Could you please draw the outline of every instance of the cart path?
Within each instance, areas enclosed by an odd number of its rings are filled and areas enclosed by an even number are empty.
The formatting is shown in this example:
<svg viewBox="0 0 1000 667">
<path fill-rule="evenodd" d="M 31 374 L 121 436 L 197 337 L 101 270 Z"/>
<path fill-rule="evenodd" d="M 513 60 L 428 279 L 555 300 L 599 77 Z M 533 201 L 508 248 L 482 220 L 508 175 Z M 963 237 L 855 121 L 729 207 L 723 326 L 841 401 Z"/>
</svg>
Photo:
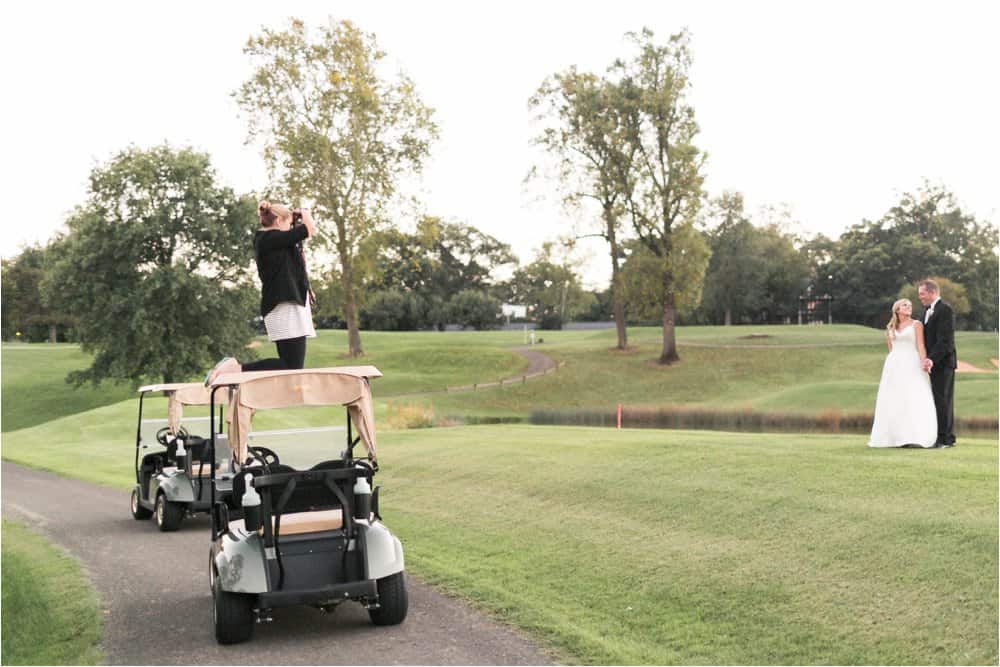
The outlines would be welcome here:
<svg viewBox="0 0 1000 667">
<path fill-rule="evenodd" d="M 2 516 L 29 524 L 81 560 L 99 594 L 104 617 L 103 647 L 108 664 L 233 664 L 244 665 L 269 664 L 426 664 L 552 664 L 552 658 L 531 642 L 460 601 L 445 596 L 408 576 L 409 615 L 402 625 L 378 628 L 371 624 L 366 611 L 358 604 L 346 602 L 329 615 L 308 606 L 273 610 L 273 623 L 257 626 L 252 641 L 224 648 L 215 642 L 207 572 L 210 528 L 207 515 L 186 519 L 177 533 L 161 533 L 151 521 L 135 521 L 128 512 L 128 493 L 75 480 L 2 461 Z"/>
</svg>

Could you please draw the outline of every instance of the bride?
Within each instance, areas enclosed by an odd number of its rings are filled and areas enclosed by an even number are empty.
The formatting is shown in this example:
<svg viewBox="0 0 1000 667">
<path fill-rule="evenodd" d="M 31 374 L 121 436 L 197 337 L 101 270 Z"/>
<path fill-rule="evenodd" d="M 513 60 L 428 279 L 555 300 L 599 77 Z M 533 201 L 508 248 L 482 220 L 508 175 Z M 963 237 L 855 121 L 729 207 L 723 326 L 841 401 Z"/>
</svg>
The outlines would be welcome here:
<svg viewBox="0 0 1000 667">
<path fill-rule="evenodd" d="M 869 447 L 895 447 L 908 446 L 933 447 L 937 436 L 937 417 L 928 373 L 922 371 L 922 364 L 926 356 L 922 323 L 912 319 L 912 303 L 906 299 L 900 299 L 893 304 L 892 317 L 887 327 L 888 356 L 885 361 L 878 390 L 874 418 Z"/>
</svg>

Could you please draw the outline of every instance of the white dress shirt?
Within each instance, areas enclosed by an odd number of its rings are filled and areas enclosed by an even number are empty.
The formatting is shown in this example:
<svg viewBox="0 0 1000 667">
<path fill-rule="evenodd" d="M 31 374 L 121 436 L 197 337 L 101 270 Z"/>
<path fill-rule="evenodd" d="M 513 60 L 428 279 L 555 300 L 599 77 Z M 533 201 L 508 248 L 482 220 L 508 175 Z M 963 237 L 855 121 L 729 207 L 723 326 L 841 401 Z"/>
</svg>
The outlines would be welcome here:
<svg viewBox="0 0 1000 667">
<path fill-rule="evenodd" d="M 940 296 L 934 300 L 925 313 L 924 320 L 924 324 L 926 324 L 933 313 L 934 309 L 940 300 Z"/>
</svg>

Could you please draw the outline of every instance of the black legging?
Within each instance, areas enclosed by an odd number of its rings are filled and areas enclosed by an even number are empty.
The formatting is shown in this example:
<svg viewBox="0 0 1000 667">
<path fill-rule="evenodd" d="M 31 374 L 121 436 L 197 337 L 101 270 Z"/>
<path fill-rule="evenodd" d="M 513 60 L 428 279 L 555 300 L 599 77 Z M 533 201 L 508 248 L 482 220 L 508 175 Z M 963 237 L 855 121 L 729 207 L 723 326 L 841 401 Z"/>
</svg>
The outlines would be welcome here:
<svg viewBox="0 0 1000 667">
<path fill-rule="evenodd" d="M 270 358 L 248 363 L 242 364 L 242 371 L 253 371 L 299 369 L 304 368 L 304 364 L 306 349 L 306 336 L 301 337 L 275 341 L 279 358 Z"/>
</svg>

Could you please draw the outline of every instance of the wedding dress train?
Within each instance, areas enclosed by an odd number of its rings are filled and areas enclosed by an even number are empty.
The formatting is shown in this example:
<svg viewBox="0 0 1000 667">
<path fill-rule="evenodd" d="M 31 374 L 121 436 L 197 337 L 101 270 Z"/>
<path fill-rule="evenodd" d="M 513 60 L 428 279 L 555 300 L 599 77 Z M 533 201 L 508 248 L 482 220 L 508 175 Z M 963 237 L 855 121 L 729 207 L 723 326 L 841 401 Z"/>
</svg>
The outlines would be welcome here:
<svg viewBox="0 0 1000 667">
<path fill-rule="evenodd" d="M 922 370 L 913 324 L 896 334 L 892 349 L 885 360 L 876 400 L 875 412 L 869 447 L 899 447 L 905 445 L 933 446 L 937 436 L 937 421 L 929 374 Z"/>
</svg>

